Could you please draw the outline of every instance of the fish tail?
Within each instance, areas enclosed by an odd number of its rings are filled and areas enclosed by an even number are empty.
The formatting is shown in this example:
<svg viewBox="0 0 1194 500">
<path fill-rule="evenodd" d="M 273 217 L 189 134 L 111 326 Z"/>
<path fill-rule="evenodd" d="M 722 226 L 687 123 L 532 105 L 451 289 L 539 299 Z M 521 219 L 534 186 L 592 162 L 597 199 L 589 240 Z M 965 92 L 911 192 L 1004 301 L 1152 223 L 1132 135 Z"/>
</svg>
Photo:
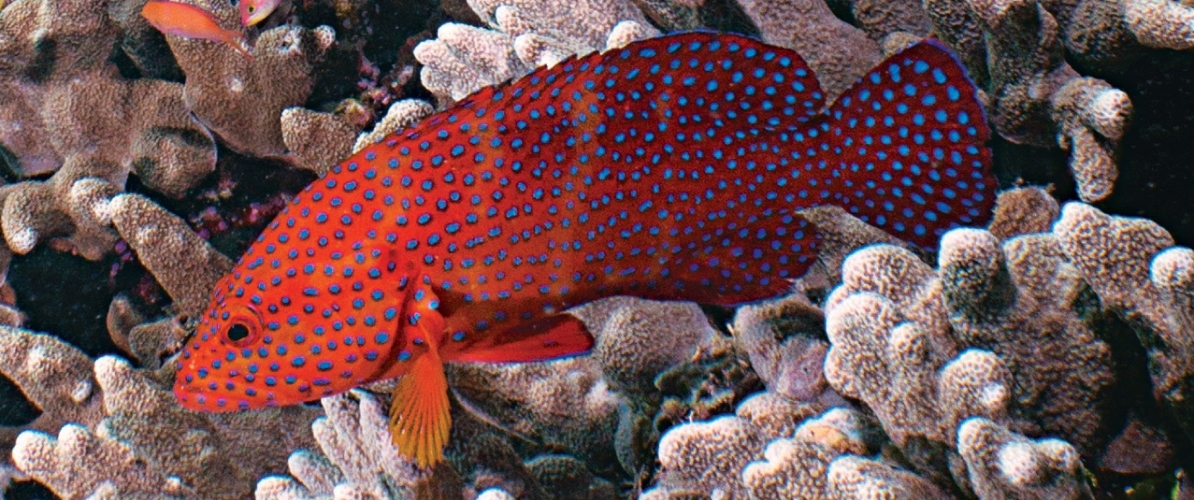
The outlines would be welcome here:
<svg viewBox="0 0 1194 500">
<path fill-rule="evenodd" d="M 254 58 L 253 54 L 248 51 L 245 40 L 242 37 L 242 33 L 236 30 L 225 30 L 225 31 L 222 37 L 224 42 L 232 47 L 248 59 L 253 60 Z"/>
<path fill-rule="evenodd" d="M 997 183 L 991 172 L 990 132 L 974 85 L 957 59 L 941 44 L 929 38 L 884 60 L 847 90 L 828 108 L 826 119 L 807 134 L 813 137 L 820 133 L 827 149 L 837 155 L 833 182 L 844 183 L 847 189 L 838 189 L 840 198 L 831 201 L 863 220 L 924 248 L 933 248 L 942 233 L 956 225 L 982 224 L 991 215 Z"/>
<path fill-rule="evenodd" d="M 443 451 L 448 439 L 451 422 L 449 407 L 448 385 L 441 359 L 436 350 L 432 349 L 412 361 L 409 372 L 400 378 L 392 393 L 389 428 L 393 442 L 403 455 L 413 460 L 419 467 L 428 468 L 443 460 Z"/>
</svg>

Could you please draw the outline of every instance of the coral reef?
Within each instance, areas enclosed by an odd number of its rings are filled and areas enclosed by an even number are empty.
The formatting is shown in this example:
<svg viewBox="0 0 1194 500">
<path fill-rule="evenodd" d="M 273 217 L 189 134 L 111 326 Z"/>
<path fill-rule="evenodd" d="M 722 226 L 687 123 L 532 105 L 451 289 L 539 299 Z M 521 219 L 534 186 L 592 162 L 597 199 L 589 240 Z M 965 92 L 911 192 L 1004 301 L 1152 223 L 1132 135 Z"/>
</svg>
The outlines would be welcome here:
<svg viewBox="0 0 1194 500">
<path fill-rule="evenodd" d="M 0 407 L 16 415 L 0 425 L 0 484 L 39 485 L 60 498 L 365 498 L 594 499 L 641 494 L 641 498 L 1100 498 L 1124 483 L 1173 495 L 1191 495 L 1194 389 L 1194 218 L 1180 195 L 1193 183 L 1174 167 L 1183 159 L 1170 145 L 1188 143 L 1194 10 L 1188 3 L 1164 0 L 596 0 L 293 1 L 256 27 L 244 28 L 228 1 L 179 0 L 209 11 L 220 26 L 240 32 L 251 59 L 224 44 L 158 33 L 138 14 L 146 0 L 0 0 L 0 325 Z M 573 57 L 677 30 L 709 28 L 747 33 L 799 52 L 815 70 L 829 101 L 890 53 L 931 34 L 953 49 L 977 84 L 993 130 L 996 172 L 1004 187 L 989 226 L 946 232 L 935 255 L 913 247 L 831 205 L 801 212 L 819 231 L 817 264 L 783 296 L 730 310 L 616 297 L 573 310 L 598 340 L 592 355 L 547 363 L 451 366 L 453 428 L 446 465 L 420 472 L 396 453 L 386 430 L 388 385 L 378 384 L 303 406 L 223 416 L 181 411 L 169 391 L 173 358 L 207 305 L 216 280 L 297 189 L 347 156 L 482 89 Z M 9 264 L 36 261 L 43 250 L 100 266 L 108 316 L 76 319 L 106 326 L 112 339 L 107 351 L 71 346 L 66 332 L 44 328 L 46 312 L 24 308 L 56 274 L 5 284 Z"/>
<path fill-rule="evenodd" d="M 1078 453 L 1069 443 L 1054 439 L 1033 441 L 1017 435 L 989 420 L 978 417 L 964 421 L 958 430 L 958 450 L 967 465 L 970 482 L 979 498 L 1069 499 L 1092 499 L 1093 495 L 1085 481 Z"/>
<path fill-rule="evenodd" d="M 1171 410 L 1176 421 L 1190 438 L 1194 438 L 1194 403 L 1189 399 L 1194 387 L 1194 337 L 1191 322 L 1194 318 L 1194 303 L 1190 299 L 1194 285 L 1194 252 L 1187 248 L 1174 246 L 1172 238 L 1162 227 L 1148 220 L 1109 216 L 1088 205 L 1069 203 L 1063 207 L 1061 217 L 1055 226 L 1059 247 L 1105 305 L 1123 316 L 1133 328 L 1148 353 L 1154 396 Z"/>
<path fill-rule="evenodd" d="M 314 417 L 315 411 L 301 406 L 248 414 L 198 415 L 178 408 L 171 393 L 155 378 L 161 375 L 136 369 L 120 357 L 106 356 L 92 362 L 86 355 L 51 336 L 0 326 L 0 352 L 6 353 L 0 372 L 17 384 L 44 412 L 32 423 L 17 430 L 21 431 L 11 443 L 13 464 L 22 472 L 66 499 L 92 496 L 127 497 L 162 494 L 187 498 L 241 498 L 249 492 L 248 482 L 278 469 L 289 450 L 315 444 L 303 427 Z"/>
</svg>

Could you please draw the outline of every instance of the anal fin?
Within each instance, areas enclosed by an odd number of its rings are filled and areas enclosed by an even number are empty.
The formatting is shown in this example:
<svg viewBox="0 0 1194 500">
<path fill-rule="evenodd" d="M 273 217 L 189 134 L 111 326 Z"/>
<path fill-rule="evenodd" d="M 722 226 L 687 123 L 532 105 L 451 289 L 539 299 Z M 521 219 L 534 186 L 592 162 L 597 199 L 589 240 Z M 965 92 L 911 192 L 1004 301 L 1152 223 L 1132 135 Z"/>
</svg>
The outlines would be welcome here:
<svg viewBox="0 0 1194 500">
<path fill-rule="evenodd" d="M 456 362 L 533 362 L 583 354 L 591 350 L 595 342 L 583 322 L 571 314 L 561 313 L 518 324 L 496 333 L 486 332 L 472 333 L 460 340 L 448 339 L 441 348 L 445 360 Z"/>
</svg>

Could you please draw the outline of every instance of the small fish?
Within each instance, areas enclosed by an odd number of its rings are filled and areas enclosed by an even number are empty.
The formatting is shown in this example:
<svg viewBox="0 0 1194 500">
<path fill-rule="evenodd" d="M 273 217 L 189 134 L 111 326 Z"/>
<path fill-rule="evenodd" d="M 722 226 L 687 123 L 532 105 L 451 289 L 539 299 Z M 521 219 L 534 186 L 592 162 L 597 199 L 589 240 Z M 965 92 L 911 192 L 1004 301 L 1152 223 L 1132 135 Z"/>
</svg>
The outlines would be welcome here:
<svg viewBox="0 0 1194 500">
<path fill-rule="evenodd" d="M 895 235 L 927 248 L 953 225 L 980 223 L 990 215 L 996 183 L 990 172 L 989 131 L 972 82 L 949 51 L 934 41 L 921 42 L 884 61 L 828 107 L 816 79 L 799 54 L 737 35 L 689 33 L 651 39 L 539 69 L 512 83 L 484 89 L 460 103 L 348 158 L 296 196 L 216 287 L 210 307 L 179 357 L 174 393 L 184 407 L 202 411 L 244 410 L 310 401 L 377 380 L 401 377 L 393 391 L 390 430 L 399 451 L 424 468 L 442 460 L 451 422 L 444 362 L 528 362 L 585 354 L 594 344 L 589 330 L 565 309 L 613 294 L 731 306 L 784 294 L 815 260 L 818 239 L 799 209 L 831 203 Z"/>
<path fill-rule="evenodd" d="M 278 6 L 282 0 L 241 0 L 238 6 L 242 25 L 246 27 L 255 25 L 259 23 L 269 16 Z"/>
<path fill-rule="evenodd" d="M 142 9 L 141 14 L 152 26 L 164 34 L 194 39 L 202 39 L 226 43 L 248 58 L 254 57 L 241 45 L 242 34 L 238 31 L 225 29 L 218 25 L 210 12 L 190 4 L 166 0 L 149 0 Z"/>
</svg>

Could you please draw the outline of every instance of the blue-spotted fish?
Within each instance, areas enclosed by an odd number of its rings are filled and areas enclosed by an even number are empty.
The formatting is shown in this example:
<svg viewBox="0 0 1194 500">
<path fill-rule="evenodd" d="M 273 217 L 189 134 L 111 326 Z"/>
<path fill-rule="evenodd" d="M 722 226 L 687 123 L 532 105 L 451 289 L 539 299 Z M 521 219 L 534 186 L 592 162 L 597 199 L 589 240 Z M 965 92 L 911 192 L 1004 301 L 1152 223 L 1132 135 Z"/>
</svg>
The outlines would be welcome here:
<svg viewBox="0 0 1194 500">
<path fill-rule="evenodd" d="M 210 306 L 179 359 L 175 395 L 185 407 L 206 411 L 244 410 L 313 400 L 377 380 L 401 377 L 393 391 L 391 430 L 398 449 L 423 467 L 441 461 L 451 425 L 444 362 L 528 362 L 582 354 L 594 345 L 589 331 L 564 309 L 613 294 L 734 306 L 782 294 L 810 265 L 818 249 L 815 231 L 797 210 L 832 203 L 900 238 L 928 247 L 951 225 L 981 223 L 989 213 L 996 184 L 990 173 L 989 132 L 973 85 L 951 53 L 934 41 L 921 42 L 886 60 L 828 106 L 813 74 L 797 53 L 736 35 L 689 33 L 651 39 L 542 68 L 512 83 L 484 89 L 450 108 L 353 155 L 295 197 L 217 287 Z"/>
</svg>

